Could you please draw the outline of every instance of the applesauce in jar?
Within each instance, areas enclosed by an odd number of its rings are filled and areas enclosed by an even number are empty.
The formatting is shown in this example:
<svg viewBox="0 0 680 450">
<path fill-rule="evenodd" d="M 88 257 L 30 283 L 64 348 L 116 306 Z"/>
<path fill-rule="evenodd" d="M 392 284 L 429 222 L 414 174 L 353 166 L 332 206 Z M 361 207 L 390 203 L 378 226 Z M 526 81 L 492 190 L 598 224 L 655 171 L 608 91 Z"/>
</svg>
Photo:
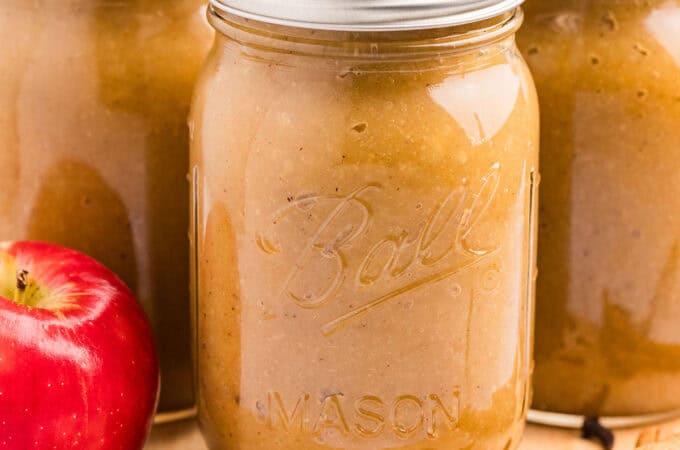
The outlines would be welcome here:
<svg viewBox="0 0 680 450">
<path fill-rule="evenodd" d="M 213 34 L 204 19 L 204 8 L 200 0 L 163 1 L 159 0 L 4 0 L 0 6 L 0 154 L 0 190 L 3 196 L 0 217 L 0 240 L 30 239 L 56 242 L 86 252 L 112 269 L 135 291 L 155 327 L 162 365 L 162 385 L 161 413 L 193 406 L 190 357 L 187 216 L 188 129 L 185 123 L 194 81 Z"/>
<path fill-rule="evenodd" d="M 527 3 L 527 19 L 519 40 L 536 79 L 542 110 L 542 191 L 541 195 L 534 407 L 539 410 L 580 415 L 621 416 L 649 415 L 680 410 L 680 182 L 680 2 L 673 0 L 624 1 L 620 0 L 534 0 Z"/>
<path fill-rule="evenodd" d="M 415 3 L 389 25 L 381 7 L 355 14 L 352 22 L 327 23 L 318 5 L 345 7 L 333 0 L 313 4 L 294 0 L 283 10 L 268 0 L 261 2 L 214 2 L 208 17 L 218 30 L 216 44 L 199 81 L 192 110 L 193 245 L 195 313 L 199 418 L 211 450 L 439 449 L 512 449 L 518 446 L 528 401 L 533 301 L 535 192 L 537 183 L 538 111 L 532 79 L 513 42 L 523 14 L 514 4 L 482 15 L 476 2 L 466 2 L 475 21 L 464 21 L 462 2 L 432 22 Z"/>
</svg>

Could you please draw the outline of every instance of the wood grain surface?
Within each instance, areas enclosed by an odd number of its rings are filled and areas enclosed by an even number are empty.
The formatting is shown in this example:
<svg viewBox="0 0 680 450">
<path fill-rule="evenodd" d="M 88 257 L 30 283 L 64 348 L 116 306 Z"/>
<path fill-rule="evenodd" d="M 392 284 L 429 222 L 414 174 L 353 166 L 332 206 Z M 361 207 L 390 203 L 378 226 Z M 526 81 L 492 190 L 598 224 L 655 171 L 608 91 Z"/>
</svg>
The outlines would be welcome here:
<svg viewBox="0 0 680 450">
<path fill-rule="evenodd" d="M 615 450 L 680 450 L 680 420 L 640 429 L 617 430 L 616 435 L 616 441 Z M 602 448 L 598 444 L 580 439 L 578 431 L 543 427 L 529 425 L 522 444 L 519 450 L 597 450 Z M 207 450 L 196 424 L 192 421 L 188 421 L 177 424 L 161 426 L 154 429 L 146 450 Z"/>
</svg>

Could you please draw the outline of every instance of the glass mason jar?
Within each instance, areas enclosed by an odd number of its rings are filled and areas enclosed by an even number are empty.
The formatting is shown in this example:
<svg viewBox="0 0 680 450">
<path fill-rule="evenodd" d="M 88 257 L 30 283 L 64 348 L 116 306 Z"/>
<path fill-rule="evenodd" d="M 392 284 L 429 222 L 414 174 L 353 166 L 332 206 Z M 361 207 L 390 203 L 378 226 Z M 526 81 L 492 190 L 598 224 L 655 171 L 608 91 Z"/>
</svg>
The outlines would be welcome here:
<svg viewBox="0 0 680 450">
<path fill-rule="evenodd" d="M 188 273 L 188 196 L 185 179 L 188 168 L 188 128 L 185 123 L 195 78 L 213 35 L 205 20 L 201 0 L 34 0 L 4 0 L 0 6 L 0 105 L 0 191 L 3 195 L 0 216 L 0 240 L 41 240 L 59 243 L 90 254 L 118 273 L 136 293 L 154 324 L 162 365 L 161 412 L 192 407 Z"/>
<path fill-rule="evenodd" d="M 363 2 L 367 9 L 357 13 L 353 2 L 297 0 L 280 9 L 278 1 L 214 1 L 208 17 L 218 31 L 215 45 L 197 87 L 192 111 L 193 247 L 200 421 L 210 449 L 320 450 L 325 449 L 514 449 L 518 444 L 527 407 L 531 351 L 534 221 L 538 147 L 538 111 L 533 83 L 513 39 L 523 17 L 515 2 L 445 2 L 448 14 L 427 18 L 424 3 L 408 0 L 391 23 L 383 2 Z M 480 9 L 482 3 L 496 7 L 492 12 Z"/>
<path fill-rule="evenodd" d="M 535 387 L 534 407 L 543 411 L 596 416 L 638 416 L 680 410 L 680 164 L 680 0 L 532 0 L 527 3 L 527 21 L 519 40 L 535 76 L 542 107 L 542 163 L 543 185 L 541 201 Z"/>
</svg>

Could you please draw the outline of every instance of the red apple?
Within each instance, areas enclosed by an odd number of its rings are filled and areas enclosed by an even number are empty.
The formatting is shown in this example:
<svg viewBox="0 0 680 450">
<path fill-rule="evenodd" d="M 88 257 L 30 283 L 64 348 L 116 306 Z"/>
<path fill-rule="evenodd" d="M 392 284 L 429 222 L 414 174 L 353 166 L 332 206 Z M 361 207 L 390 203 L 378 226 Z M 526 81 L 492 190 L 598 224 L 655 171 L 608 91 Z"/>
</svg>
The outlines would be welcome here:
<svg viewBox="0 0 680 450">
<path fill-rule="evenodd" d="M 26 450 L 30 449 L 137 450 L 142 448 L 150 430 L 158 396 L 159 374 L 157 355 L 148 321 L 129 289 L 113 273 L 91 258 L 72 250 L 46 243 L 17 242 L 0 244 L 0 450 Z"/>
</svg>

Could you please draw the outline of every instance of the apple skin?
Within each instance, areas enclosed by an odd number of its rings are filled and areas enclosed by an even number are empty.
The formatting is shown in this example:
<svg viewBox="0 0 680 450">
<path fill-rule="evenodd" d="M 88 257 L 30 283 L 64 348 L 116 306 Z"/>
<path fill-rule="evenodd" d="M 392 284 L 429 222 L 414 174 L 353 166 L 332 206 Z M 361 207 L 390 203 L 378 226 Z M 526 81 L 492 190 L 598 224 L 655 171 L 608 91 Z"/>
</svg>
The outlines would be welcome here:
<svg viewBox="0 0 680 450">
<path fill-rule="evenodd" d="M 0 450 L 59 450 L 63 449 L 104 450 L 137 450 L 142 448 L 149 434 L 158 399 L 159 381 L 158 358 L 150 326 L 141 308 L 130 291 L 119 278 L 98 262 L 78 252 L 51 244 L 32 242 L 0 243 Z M 29 307 L 2 296 L 11 282 L 16 287 L 16 270 L 28 270 L 28 278 L 51 294 L 44 306 Z"/>
</svg>

